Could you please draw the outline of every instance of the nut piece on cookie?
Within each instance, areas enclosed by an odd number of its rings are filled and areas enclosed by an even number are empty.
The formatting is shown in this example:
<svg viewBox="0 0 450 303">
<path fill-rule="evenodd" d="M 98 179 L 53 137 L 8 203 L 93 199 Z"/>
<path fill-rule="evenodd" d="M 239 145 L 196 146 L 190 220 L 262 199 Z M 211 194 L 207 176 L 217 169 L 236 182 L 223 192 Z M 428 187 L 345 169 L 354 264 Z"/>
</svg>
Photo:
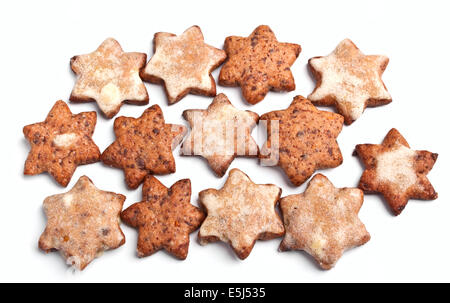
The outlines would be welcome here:
<svg viewBox="0 0 450 303">
<path fill-rule="evenodd" d="M 148 104 L 149 99 L 147 91 L 139 75 L 140 70 L 144 67 L 146 60 L 146 54 L 134 52 L 125 53 L 118 42 L 112 38 L 108 38 L 94 52 L 87 54 L 75 56 L 71 59 L 70 64 L 73 71 L 78 77 L 75 85 L 70 96 L 70 100 L 74 102 L 87 102 L 96 101 L 100 109 L 107 118 L 111 118 L 117 114 L 123 102 L 131 104 L 142 105 Z"/>
<path fill-rule="evenodd" d="M 383 82 L 381 77 L 389 61 L 386 56 L 376 55 L 364 55 L 351 40 L 345 38 L 330 55 L 322 57 L 316 57 L 309 59 L 309 67 L 317 81 L 315 89 L 307 98 L 316 105 L 335 106 L 338 112 L 344 116 L 347 126 L 352 123 L 361 116 L 364 110 L 368 106 L 377 106 L 390 103 L 392 99 Z"/>
<path fill-rule="evenodd" d="M 285 43 L 278 42 L 272 30 L 267 25 L 262 25 L 257 27 L 249 37 L 230 36 L 225 39 L 224 48 L 228 57 L 220 72 L 219 79 L 219 84 L 226 86 L 240 86 L 242 90 L 243 96 L 248 103 L 255 104 L 263 100 L 269 90 L 276 91 L 291 91 L 295 90 L 295 83 L 290 68 L 302 50 L 299 44 Z"/>
<path fill-rule="evenodd" d="M 169 103 L 170 104 L 176 103 L 189 93 L 210 96 L 216 96 L 216 85 L 211 73 L 216 68 L 225 60 L 226 56 L 225 51 L 213 47 L 205 43 L 201 29 L 197 26 L 192 26 L 179 36 L 169 33 L 159 32 L 154 35 L 154 54 L 141 73 L 143 79 L 150 82 L 164 85 Z"/>
<path fill-rule="evenodd" d="M 296 96 L 288 108 L 284 110 L 275 111 L 264 114 L 260 117 L 260 121 L 267 124 L 267 141 L 262 148 L 260 154 L 261 164 L 269 166 L 278 165 L 283 169 L 289 178 L 293 185 L 298 186 L 302 184 L 313 174 L 316 169 L 334 168 L 338 166 L 342 163 L 343 159 L 336 139 L 342 129 L 344 119 L 341 115 L 326 111 L 320 111 L 308 100 L 301 96 Z"/>
<path fill-rule="evenodd" d="M 190 203 L 191 191 L 191 184 L 189 179 L 180 180 L 171 186 L 170 189 L 166 187 L 153 176 L 147 176 L 143 185 L 143 201 L 132 205 L 122 212 L 121 217 L 124 222 L 138 229 L 138 234 L 137 253 L 139 257 L 149 256 L 159 250 L 164 249 L 176 257 L 183 260 L 187 257 L 189 245 L 189 234 L 196 230 L 203 221 L 205 216 L 204 212 Z"/>
<path fill-rule="evenodd" d="M 97 189 L 88 177 L 82 176 L 71 190 L 66 193 L 50 196 L 45 199 L 43 205 L 47 220 L 47 225 L 39 240 L 39 247 L 47 253 L 58 249 L 68 264 L 79 270 L 83 270 L 93 259 L 99 256 L 105 251 L 117 248 L 125 243 L 125 237 L 120 227 L 120 213 L 126 197 L 122 195 Z"/>
<path fill-rule="evenodd" d="M 102 153 L 101 160 L 106 164 L 115 167 L 123 169 L 125 174 L 125 181 L 129 188 L 135 189 L 143 182 L 145 177 L 149 174 L 163 175 L 175 172 L 175 161 L 172 154 L 172 150 L 180 143 L 187 130 L 185 126 L 172 124 L 166 124 L 161 110 L 158 105 L 153 105 L 145 110 L 143 114 L 138 118 L 125 117 L 123 116 L 116 118 L 114 122 L 114 131 L 117 139 Z"/>
<path fill-rule="evenodd" d="M 204 190 L 199 193 L 199 202 L 203 205 L 207 212 L 207 217 L 200 227 L 199 236 L 200 244 L 204 245 L 210 242 L 219 241 L 229 243 L 239 258 L 243 259 L 247 258 L 257 240 L 267 240 L 279 237 L 284 234 L 284 227 L 275 207 L 281 194 L 281 188 L 271 184 L 266 184 L 262 185 L 253 183 L 248 176 L 238 169 L 232 169 L 226 182 L 222 189 L 218 190 L 214 189 L 208 189 Z"/>
<path fill-rule="evenodd" d="M 360 144 L 356 146 L 355 153 L 362 161 L 365 166 L 365 170 L 362 175 L 358 187 L 365 191 L 370 193 L 377 192 L 382 194 L 395 215 L 399 215 L 405 207 L 409 199 L 435 200 L 438 195 L 426 176 L 433 167 L 437 159 L 438 154 L 427 151 L 417 151 L 410 149 L 408 143 L 396 129 L 391 129 L 384 139 L 382 144 Z"/>
<path fill-rule="evenodd" d="M 256 113 L 249 111 L 239 110 L 235 108 L 224 94 L 220 94 L 215 97 L 213 101 L 206 110 L 195 109 L 183 111 L 183 116 L 189 123 L 192 129 L 189 135 L 182 145 L 181 149 L 182 155 L 198 155 L 205 158 L 217 176 L 222 177 L 225 173 L 233 160 L 237 156 L 241 156 L 256 157 L 258 153 L 258 147 L 251 135 L 251 131 L 257 124 L 259 117 Z"/>
<path fill-rule="evenodd" d="M 280 200 L 280 206 L 284 220 L 286 233 L 280 245 L 279 251 L 296 250 L 303 250 L 315 258 L 322 269 L 331 269 L 347 249 L 365 244 L 370 240 L 370 236 L 365 227 L 358 217 L 358 213 L 363 203 L 363 192 L 356 188 L 336 188 L 324 175 L 316 174 L 309 183 L 305 193 L 286 196 Z"/>
<path fill-rule="evenodd" d="M 74 172 L 78 165 L 93 163 L 99 161 L 100 157 L 100 153 L 99 149 L 92 139 L 92 136 L 95 128 L 97 117 L 96 112 L 84 112 L 73 115 L 65 102 L 61 101 L 57 101 L 52 108 L 44 122 L 37 123 L 25 126 L 23 130 L 24 135 L 31 145 L 31 149 L 26 160 L 24 170 L 24 175 L 34 175 L 46 172 L 53 176 L 58 183 L 65 187 L 69 183 Z"/>
</svg>

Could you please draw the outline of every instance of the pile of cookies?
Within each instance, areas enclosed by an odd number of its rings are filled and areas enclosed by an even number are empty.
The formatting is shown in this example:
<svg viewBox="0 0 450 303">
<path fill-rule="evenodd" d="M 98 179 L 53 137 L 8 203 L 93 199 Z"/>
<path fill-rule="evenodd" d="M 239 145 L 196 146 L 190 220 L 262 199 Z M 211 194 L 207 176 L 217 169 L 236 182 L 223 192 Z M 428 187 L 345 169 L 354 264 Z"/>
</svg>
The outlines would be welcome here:
<svg viewBox="0 0 450 303">
<path fill-rule="evenodd" d="M 206 109 L 190 109 L 181 113 L 190 126 L 190 134 L 185 126 L 166 123 L 161 109 L 157 104 L 146 108 L 139 118 L 117 117 L 114 122 L 115 141 L 101 153 L 92 138 L 97 120 L 96 111 L 73 114 L 65 102 L 57 100 L 44 122 L 24 126 L 23 132 L 31 147 L 23 174 L 32 175 L 49 172 L 61 186 L 67 186 L 77 166 L 101 161 L 106 164 L 123 170 L 127 186 L 132 190 L 142 184 L 142 201 L 122 210 L 126 196 L 97 189 L 88 177 L 82 176 L 71 190 L 45 199 L 44 208 L 48 221 L 38 246 L 46 252 L 59 250 L 70 265 L 82 270 L 103 251 L 116 248 L 125 243 L 125 237 L 120 227 L 120 220 L 138 229 L 137 255 L 144 258 L 163 248 L 179 259 L 187 258 L 190 234 L 199 228 L 198 238 L 202 245 L 216 240 L 229 243 L 239 258 L 244 259 L 249 255 L 256 241 L 283 237 L 279 250 L 304 250 L 314 257 L 322 268 L 329 269 L 334 266 L 345 250 L 366 243 L 371 237 L 358 217 L 365 193 L 377 192 L 383 195 L 395 215 L 401 214 L 409 199 L 437 199 L 437 194 L 426 176 L 436 162 L 437 154 L 426 151 L 414 151 L 396 129 L 392 129 L 381 144 L 361 144 L 356 146 L 355 153 L 366 166 L 357 188 L 337 188 L 321 173 L 312 177 L 305 192 L 282 197 L 282 189 L 272 184 L 256 184 L 243 172 L 237 168 L 230 170 L 222 189 L 206 189 L 199 193 L 199 208 L 191 204 L 191 185 L 189 179 L 179 180 L 168 189 L 154 176 L 175 173 L 176 167 L 172 152 L 180 143 L 182 156 L 203 156 L 217 176 L 222 178 L 236 156 L 257 157 L 262 165 L 279 165 L 294 185 L 299 186 L 305 182 L 319 169 L 338 167 L 344 160 L 336 140 L 344 125 L 349 125 L 362 115 L 366 107 L 391 103 L 391 97 L 380 77 L 388 64 L 388 57 L 376 55 L 364 55 L 349 39 L 343 40 L 329 56 L 311 58 L 307 64 L 316 80 L 316 89 L 306 98 L 297 95 L 288 108 L 260 115 L 235 108 L 225 94 L 216 94 L 216 84 L 211 72 L 223 63 L 218 80 L 219 85 L 241 87 L 243 97 L 250 104 L 261 102 L 270 91 L 294 91 L 295 83 L 290 68 L 302 50 L 299 44 L 278 42 L 269 26 L 258 26 L 249 37 L 230 36 L 225 39 L 224 50 L 205 44 L 201 29 L 194 25 L 179 36 L 169 33 L 156 33 L 154 37 L 154 54 L 147 63 L 146 53 L 125 53 L 116 40 L 108 38 L 92 53 L 73 57 L 70 62 L 77 79 L 69 99 L 74 102 L 97 102 L 98 107 L 106 118 L 112 118 L 118 113 L 123 102 L 139 105 L 148 105 L 149 97 L 143 81 L 163 84 L 169 104 L 180 101 L 189 93 L 215 97 Z M 252 128 L 264 124 L 267 130 L 267 140 L 260 150 L 251 134 Z M 315 105 L 336 107 L 338 113 L 319 110 Z"/>
</svg>

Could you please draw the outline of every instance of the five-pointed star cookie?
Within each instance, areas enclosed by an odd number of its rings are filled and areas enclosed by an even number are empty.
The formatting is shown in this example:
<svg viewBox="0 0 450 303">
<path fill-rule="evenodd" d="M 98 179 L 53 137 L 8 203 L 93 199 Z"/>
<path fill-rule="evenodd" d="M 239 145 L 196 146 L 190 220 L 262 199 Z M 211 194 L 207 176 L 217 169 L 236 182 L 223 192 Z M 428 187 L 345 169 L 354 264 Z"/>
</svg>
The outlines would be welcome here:
<svg viewBox="0 0 450 303">
<path fill-rule="evenodd" d="M 70 100 L 76 102 L 87 102 L 96 101 L 100 109 L 107 118 L 111 118 L 117 114 L 123 102 L 140 105 L 148 104 L 149 99 L 147 91 L 139 75 L 140 70 L 144 67 L 146 60 L 146 54 L 134 52 L 125 53 L 118 42 L 112 38 L 108 38 L 101 44 L 97 50 L 91 53 L 72 57 L 70 62 L 72 70 L 78 77 L 75 85 L 70 96 Z"/>
<path fill-rule="evenodd" d="M 251 132 L 258 122 L 259 116 L 255 112 L 239 110 L 235 108 L 224 94 L 218 94 L 206 110 L 185 110 L 182 115 L 189 123 L 192 129 L 188 137 L 184 142 L 181 148 L 183 155 L 199 155 L 205 158 L 215 173 L 219 176 L 223 176 L 231 163 L 236 156 L 257 156 L 258 151 L 258 147 L 255 141 L 251 136 Z"/>
<path fill-rule="evenodd" d="M 162 111 L 158 105 L 153 105 L 144 111 L 144 113 L 138 118 L 124 117 L 122 116 L 115 119 L 114 124 L 114 130 L 116 137 L 116 141 L 111 144 L 101 155 L 101 160 L 106 164 L 115 167 L 123 169 L 125 174 L 125 180 L 128 186 L 133 189 L 138 187 L 148 174 L 156 174 L 161 175 L 175 172 L 175 161 L 172 154 L 172 150 L 180 143 L 187 130 L 185 126 L 165 123 Z"/>
<path fill-rule="evenodd" d="M 267 125 L 267 140 L 260 153 L 261 163 L 267 165 L 278 165 L 283 169 L 293 184 L 298 186 L 305 182 L 314 172 L 316 169 L 333 168 L 338 166 L 342 163 L 343 159 L 336 139 L 342 129 L 343 123 L 343 116 L 326 111 L 320 111 L 308 100 L 301 96 L 296 96 L 289 107 L 284 110 L 270 112 L 265 114 L 260 117 L 261 121 L 266 121 Z"/>
<path fill-rule="evenodd" d="M 362 222 L 358 219 L 358 213 L 363 203 L 363 192 L 356 188 L 336 188 L 324 175 L 318 174 L 313 177 L 304 193 L 286 196 L 280 200 L 280 207 L 283 215 L 286 233 L 280 245 L 280 251 L 293 250 L 303 250 L 312 255 L 323 269 L 331 269 L 342 255 L 345 250 L 353 247 L 362 245 L 369 241 L 370 236 Z"/>
<path fill-rule="evenodd" d="M 266 25 L 261 25 L 255 29 L 249 37 L 245 37 L 231 36 L 226 38 L 224 45 L 228 58 L 220 72 L 219 79 L 220 84 L 226 86 L 240 86 L 242 90 L 243 96 L 248 103 L 255 104 L 263 100 L 269 90 L 278 91 L 291 91 L 295 89 L 295 83 L 290 68 L 300 53 L 301 49 L 300 45 L 289 43 L 282 43 L 278 42 L 272 30 Z"/>
<path fill-rule="evenodd" d="M 138 229 L 139 237 L 138 235 L 137 253 L 139 257 L 149 256 L 159 250 L 164 249 L 176 257 L 183 260 L 187 257 L 189 245 L 189 234 L 194 231 L 199 227 L 205 216 L 204 212 L 190 203 L 191 189 L 191 184 L 189 179 L 180 180 L 171 186 L 170 189 L 166 187 L 153 176 L 148 176 L 144 182 L 143 187 L 143 201 L 134 204 L 122 212 L 121 217 L 124 222 Z"/>
<path fill-rule="evenodd" d="M 122 195 L 97 189 L 88 177 L 82 176 L 71 190 L 67 193 L 54 195 L 46 198 L 43 205 L 47 220 L 47 225 L 39 240 L 39 247 L 46 252 L 59 250 L 69 265 L 73 265 L 77 269 L 82 270 L 95 258 L 99 256 L 106 250 L 114 249 L 125 243 L 125 237 L 120 228 L 120 213 L 126 197 Z"/>
<path fill-rule="evenodd" d="M 361 177 L 358 187 L 367 192 L 380 192 L 385 198 L 395 215 L 399 215 L 405 207 L 409 199 L 417 199 L 432 200 L 437 198 L 438 196 L 430 182 L 426 176 L 433 166 L 439 154 L 423 151 L 417 151 L 410 149 L 408 143 L 396 129 L 391 129 L 384 139 L 381 145 L 375 144 L 360 144 L 356 146 L 355 152 L 363 162 L 366 168 Z"/>
<path fill-rule="evenodd" d="M 44 122 L 28 125 L 23 128 L 24 135 L 31 145 L 31 149 L 25 163 L 24 175 L 35 175 L 44 172 L 51 174 L 60 185 L 67 186 L 77 166 L 78 165 L 91 163 L 99 161 L 100 155 L 99 149 L 93 141 L 92 136 L 95 128 L 97 116 L 95 112 L 84 112 L 73 115 L 65 102 L 57 100 Z"/>
<path fill-rule="evenodd" d="M 229 177 L 221 190 L 209 189 L 204 190 L 199 193 L 199 201 L 207 211 L 207 217 L 200 227 L 199 236 L 200 243 L 203 245 L 207 243 L 219 240 L 230 244 L 237 255 L 241 259 L 247 258 L 251 251 L 254 245 L 256 240 L 267 240 L 282 236 L 284 233 L 284 226 L 279 216 L 275 210 L 275 207 L 281 194 L 281 188 L 271 184 L 262 185 L 253 183 L 248 176 L 238 169 L 232 169 L 229 173 Z"/>
<path fill-rule="evenodd" d="M 350 124 L 361 116 L 366 106 L 374 106 L 383 105 L 391 102 L 392 100 L 381 78 L 389 60 L 386 56 L 374 55 L 364 55 L 355 45 L 350 39 L 344 39 L 330 55 L 322 57 L 315 57 L 310 59 L 308 64 L 313 74 L 317 81 L 316 88 L 308 97 L 315 105 L 336 106 L 338 112 L 344 116 L 346 124 Z"/>
<path fill-rule="evenodd" d="M 164 84 L 167 96 L 170 104 L 177 102 L 189 93 L 199 94 L 209 96 L 216 96 L 216 89 L 215 80 L 210 73 L 221 64 L 226 59 L 226 53 L 222 50 L 213 47 L 204 43 L 204 39 L 201 30 L 198 26 L 192 26 L 179 36 L 169 33 L 160 32 L 155 34 L 154 39 L 154 46 L 155 52 L 153 56 L 150 60 L 141 74 L 144 80 L 154 83 L 160 83 Z"/>
</svg>

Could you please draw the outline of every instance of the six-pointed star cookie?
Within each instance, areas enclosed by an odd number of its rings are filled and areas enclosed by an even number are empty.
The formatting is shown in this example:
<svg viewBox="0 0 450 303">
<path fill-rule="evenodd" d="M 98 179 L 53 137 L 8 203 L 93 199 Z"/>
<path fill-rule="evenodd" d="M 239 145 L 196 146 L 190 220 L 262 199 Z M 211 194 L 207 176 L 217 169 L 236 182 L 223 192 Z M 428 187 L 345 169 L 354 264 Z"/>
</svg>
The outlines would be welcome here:
<svg viewBox="0 0 450 303">
<path fill-rule="evenodd" d="M 209 96 L 216 96 L 216 89 L 215 80 L 210 73 L 221 64 L 226 59 L 226 53 L 222 50 L 213 47 L 204 43 L 203 34 L 198 26 L 192 26 L 179 36 L 169 33 L 160 32 L 155 34 L 154 39 L 154 46 L 155 52 L 153 56 L 150 60 L 141 74 L 144 80 L 154 83 L 163 83 L 165 87 L 166 93 L 170 104 L 177 102 L 189 93 L 199 94 Z"/>
<path fill-rule="evenodd" d="M 144 113 L 138 118 L 124 117 L 122 116 L 115 119 L 114 124 L 114 130 L 116 137 L 116 141 L 111 144 L 101 155 L 101 160 L 106 164 L 115 167 L 123 169 L 125 174 L 125 180 L 128 186 L 133 189 L 138 187 L 147 174 L 156 174 L 161 175 L 175 172 L 175 161 L 172 154 L 172 150 L 180 143 L 187 130 L 185 126 L 165 123 L 162 111 L 158 105 L 153 105 L 144 111 Z"/>
<path fill-rule="evenodd" d="M 438 196 L 430 182 L 426 176 L 433 166 L 439 154 L 423 151 L 417 151 L 410 149 L 408 143 L 396 129 L 391 129 L 383 141 L 381 145 L 373 144 L 361 144 L 356 146 L 355 152 L 362 160 L 366 168 L 359 182 L 359 187 L 365 191 L 370 192 L 379 192 L 384 196 L 395 215 L 399 215 L 405 207 L 410 198 L 417 199 L 432 200 L 437 198 Z"/>
<path fill-rule="evenodd" d="M 190 203 L 191 189 L 191 184 L 189 179 L 180 180 L 174 184 L 169 189 L 152 176 L 148 176 L 144 182 L 143 187 L 143 201 L 134 204 L 122 212 L 121 217 L 124 222 L 138 229 L 139 234 L 137 248 L 137 253 L 139 257 L 149 256 L 159 250 L 164 249 L 179 259 L 184 259 L 187 257 L 189 245 L 189 234 L 194 231 L 199 227 L 205 216 L 204 212 Z"/>
<path fill-rule="evenodd" d="M 82 176 L 71 190 L 67 193 L 54 195 L 46 198 L 43 205 L 48 222 L 44 231 L 39 240 L 39 247 L 47 253 L 58 249 L 69 264 L 80 270 L 84 269 L 93 259 L 99 256 L 106 250 L 114 249 L 125 243 L 125 237 L 120 228 L 120 213 L 126 197 L 122 195 L 97 189 L 88 177 Z"/>
<path fill-rule="evenodd" d="M 215 173 L 219 176 L 223 176 L 231 163 L 236 156 L 257 156 L 258 151 L 258 147 L 255 141 L 251 136 L 251 132 L 258 121 L 259 117 L 255 112 L 239 110 L 235 108 L 224 94 L 218 94 L 206 110 L 185 110 L 182 115 L 189 123 L 192 129 L 190 134 L 183 144 L 181 148 L 183 155 L 199 155 L 205 158 Z"/>
<path fill-rule="evenodd" d="M 298 56 L 301 50 L 300 45 L 288 43 L 282 43 L 278 42 L 272 30 L 266 25 L 261 25 L 255 29 L 249 37 L 245 37 L 231 36 L 226 38 L 224 45 L 228 58 L 220 72 L 219 79 L 220 84 L 226 86 L 240 86 L 242 90 L 243 95 L 247 102 L 255 104 L 263 100 L 269 90 L 278 91 L 291 91 L 295 89 L 295 83 L 290 68 Z"/>
<path fill-rule="evenodd" d="M 371 238 L 364 225 L 358 218 L 358 213 L 363 203 L 363 192 L 356 188 L 336 188 L 324 175 L 318 174 L 313 177 L 304 193 L 287 196 L 281 199 L 280 206 L 283 215 L 286 233 L 280 246 L 280 251 L 293 250 L 303 250 L 312 255 L 323 269 L 329 269 L 333 267 L 346 249 L 365 244 Z"/>
<path fill-rule="evenodd" d="M 118 42 L 112 38 L 108 38 L 101 44 L 97 50 L 89 54 L 76 56 L 71 59 L 71 67 L 78 78 L 70 96 L 70 100 L 76 102 L 87 102 L 96 101 L 99 107 L 107 118 L 112 118 L 119 110 L 123 102 L 140 105 L 148 104 L 149 99 L 147 91 L 139 75 L 140 69 L 144 67 L 146 60 L 146 54 L 137 52 L 125 53 Z"/>
<path fill-rule="evenodd" d="M 296 96 L 289 107 L 284 110 L 270 112 L 261 116 L 259 120 L 267 122 L 267 140 L 260 153 L 261 163 L 265 165 L 278 165 L 284 170 L 292 183 L 297 186 L 301 185 L 313 174 L 316 169 L 333 168 L 339 166 L 343 160 L 339 147 L 336 140 L 343 126 L 343 116 L 326 111 L 320 111 L 308 100 L 301 96 Z"/>
<path fill-rule="evenodd" d="M 250 253 L 254 245 L 256 240 L 267 240 L 282 236 L 284 233 L 284 226 L 279 216 L 275 210 L 275 207 L 281 194 L 281 188 L 271 184 L 262 185 L 253 183 L 248 176 L 238 169 L 233 169 L 229 172 L 229 176 L 223 188 L 219 190 L 211 189 L 202 190 L 199 194 L 199 202 L 204 206 L 207 211 L 207 217 L 200 227 L 199 236 L 200 243 L 203 245 L 207 243 L 219 240 L 230 244 L 237 255 L 241 259 L 245 259 Z"/>
<path fill-rule="evenodd" d="M 361 116 L 366 106 L 376 106 L 390 103 L 392 100 L 381 78 L 389 60 L 386 56 L 374 55 L 364 55 L 355 45 L 351 40 L 345 38 L 330 55 L 322 57 L 314 57 L 309 60 L 309 66 L 313 74 L 317 81 L 316 88 L 308 97 L 315 105 L 336 106 L 339 113 L 345 117 L 345 123 L 350 124 Z"/>
<path fill-rule="evenodd" d="M 97 117 L 96 112 L 84 112 L 73 115 L 65 102 L 61 101 L 57 101 L 51 110 L 44 122 L 28 125 L 23 128 L 24 135 L 31 145 L 31 149 L 25 163 L 24 175 L 35 175 L 43 172 L 47 172 L 53 176 L 57 182 L 63 186 L 67 186 L 77 166 L 78 165 L 91 163 L 99 161 L 100 155 L 100 151 L 92 139 Z"/>
</svg>

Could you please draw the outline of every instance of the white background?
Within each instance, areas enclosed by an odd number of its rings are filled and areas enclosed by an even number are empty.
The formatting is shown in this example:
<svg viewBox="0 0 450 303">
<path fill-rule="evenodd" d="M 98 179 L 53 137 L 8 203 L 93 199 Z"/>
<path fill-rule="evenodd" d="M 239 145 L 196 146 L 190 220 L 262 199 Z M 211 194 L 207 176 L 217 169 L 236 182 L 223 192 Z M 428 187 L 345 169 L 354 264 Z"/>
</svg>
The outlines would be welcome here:
<svg viewBox="0 0 450 303">
<path fill-rule="evenodd" d="M 0 5 L 0 23 L 1 33 L 0 64 L 1 132 L 0 281 L 117 281 L 174 282 L 245 281 L 249 282 L 354 281 L 449 281 L 450 262 L 449 253 L 450 207 L 447 172 L 449 168 L 448 120 L 450 110 L 448 96 L 450 61 L 448 2 L 444 1 L 310 1 L 303 3 L 296 1 L 135 1 L 2 1 Z M 391 59 L 383 78 L 394 102 L 386 106 L 367 109 L 361 118 L 351 125 L 344 128 L 338 139 L 345 162 L 335 169 L 321 171 L 338 187 L 355 187 L 363 170 L 357 158 L 351 155 L 357 143 L 379 143 L 390 128 L 395 127 L 403 134 L 414 149 L 427 149 L 440 155 L 429 177 L 440 196 L 436 201 L 411 201 L 399 217 L 393 217 L 379 195 L 366 196 L 359 216 L 373 237 L 366 245 L 346 252 L 333 270 L 323 272 L 306 254 L 298 252 L 276 252 L 280 240 L 258 241 L 249 257 L 243 261 L 238 260 L 228 246 L 220 243 L 201 246 L 197 243 L 197 233 L 192 233 L 188 258 L 182 262 L 163 252 L 139 260 L 136 256 L 136 230 L 122 225 L 127 240 L 125 245 L 96 259 L 81 273 L 72 273 L 58 253 L 45 254 L 38 249 L 37 241 L 46 224 L 41 202 L 47 196 L 68 191 L 83 174 L 89 176 L 98 188 L 122 193 L 127 196 L 125 207 L 140 200 L 141 188 L 129 191 L 125 186 L 123 172 L 98 163 L 78 167 L 67 188 L 62 188 L 47 174 L 25 177 L 22 173 L 29 146 L 22 134 L 22 126 L 43 120 L 56 100 L 68 100 L 75 78 L 68 65 L 72 56 L 93 51 L 107 37 L 115 37 L 126 51 L 137 51 L 152 54 L 151 44 L 154 32 L 163 31 L 179 34 L 195 23 L 201 27 L 207 43 L 221 48 L 226 35 L 248 36 L 259 24 L 269 24 L 279 41 L 297 43 L 302 46 L 302 52 L 292 68 L 297 88 L 295 92 L 285 93 L 270 92 L 262 102 L 253 106 L 246 104 L 238 88 L 218 87 L 217 92 L 224 92 L 235 106 L 262 114 L 268 111 L 286 108 L 297 93 L 306 96 L 314 87 L 314 82 L 307 70 L 306 64 L 309 57 L 329 54 L 341 40 L 348 37 L 366 54 L 385 54 Z M 208 188 L 221 188 L 226 178 L 217 178 L 200 157 L 178 157 L 179 149 L 175 150 L 177 173 L 158 178 L 167 186 L 182 178 L 190 178 L 192 182 L 192 203 L 196 205 L 199 191 Z M 151 104 L 160 104 L 168 123 L 186 124 L 181 115 L 183 110 L 191 108 L 206 108 L 213 98 L 189 95 L 176 104 L 169 107 L 161 85 L 147 84 Z M 297 188 L 290 185 L 280 169 L 259 166 L 256 159 L 237 159 L 230 165 L 244 171 L 257 183 L 273 183 L 283 188 L 283 195 L 304 192 L 305 184 Z M 107 120 L 100 115 L 93 138 L 102 151 L 114 140 L 113 119 Z M 146 107 L 124 105 L 118 115 L 138 117 Z M 97 110 L 96 103 L 69 105 L 73 112 Z M 263 136 L 255 134 L 261 144 Z M 217 69 L 213 74 L 217 80 Z"/>
</svg>

